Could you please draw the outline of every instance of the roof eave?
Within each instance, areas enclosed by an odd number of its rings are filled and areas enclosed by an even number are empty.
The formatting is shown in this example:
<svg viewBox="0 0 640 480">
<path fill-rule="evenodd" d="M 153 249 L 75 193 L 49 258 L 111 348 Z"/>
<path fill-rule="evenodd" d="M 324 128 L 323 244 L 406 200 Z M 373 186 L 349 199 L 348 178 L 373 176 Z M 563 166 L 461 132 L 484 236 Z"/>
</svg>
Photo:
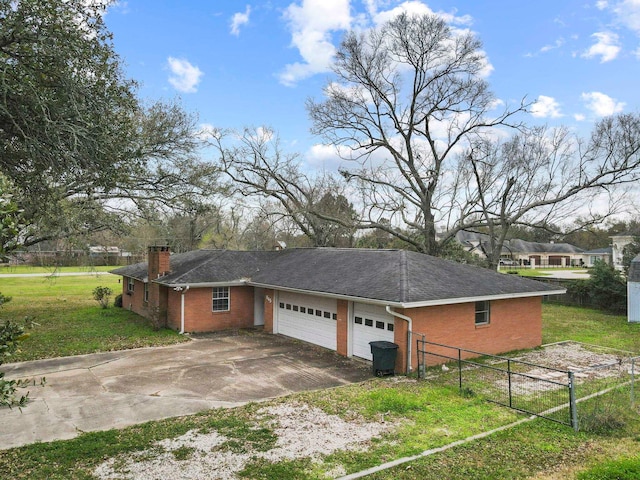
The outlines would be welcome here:
<svg viewBox="0 0 640 480">
<path fill-rule="evenodd" d="M 416 308 L 428 306 L 435 306 L 474 302 L 479 301 L 501 300 L 517 298 L 537 297 L 551 295 L 557 295 L 566 293 L 566 289 L 562 289 L 546 291 L 540 291 L 489 295 L 469 297 L 447 298 L 434 300 L 415 302 L 403 302 L 354 296 L 294 288 L 248 281 L 246 284 L 251 286 L 311 295 L 354 301 L 365 302 L 370 304 L 387 305 L 398 308 Z"/>
<path fill-rule="evenodd" d="M 160 279 L 156 279 L 151 282 L 156 283 L 171 288 L 207 288 L 215 287 L 234 286 L 246 286 L 248 281 L 244 280 L 234 280 L 230 281 L 208 282 L 190 283 L 192 282 L 164 282 Z"/>
<path fill-rule="evenodd" d="M 525 292 L 501 294 L 467 297 L 449 298 L 434 300 L 415 302 L 405 302 L 400 305 L 401 308 L 416 308 L 430 306 L 436 306 L 475 302 L 480 301 L 504 300 L 518 298 L 538 297 L 552 295 L 566 294 L 566 289 L 557 289 L 559 290 L 541 291 Z"/>
</svg>

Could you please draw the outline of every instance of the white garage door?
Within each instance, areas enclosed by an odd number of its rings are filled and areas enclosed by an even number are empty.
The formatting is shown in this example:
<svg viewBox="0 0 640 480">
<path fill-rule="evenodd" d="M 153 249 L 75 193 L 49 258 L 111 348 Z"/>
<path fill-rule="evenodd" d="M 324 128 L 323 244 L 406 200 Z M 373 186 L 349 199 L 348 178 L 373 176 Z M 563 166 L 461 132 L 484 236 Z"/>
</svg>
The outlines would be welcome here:
<svg viewBox="0 0 640 480">
<path fill-rule="evenodd" d="M 357 303 L 354 305 L 353 326 L 353 355 L 365 359 L 372 360 L 371 350 L 369 342 L 376 341 L 394 341 L 394 318 L 386 312 L 384 307 Z"/>
<path fill-rule="evenodd" d="M 337 349 L 337 330 L 336 326 L 337 308 L 337 300 L 285 292 L 280 292 L 278 302 L 277 333 L 295 338 L 333 350 Z"/>
</svg>

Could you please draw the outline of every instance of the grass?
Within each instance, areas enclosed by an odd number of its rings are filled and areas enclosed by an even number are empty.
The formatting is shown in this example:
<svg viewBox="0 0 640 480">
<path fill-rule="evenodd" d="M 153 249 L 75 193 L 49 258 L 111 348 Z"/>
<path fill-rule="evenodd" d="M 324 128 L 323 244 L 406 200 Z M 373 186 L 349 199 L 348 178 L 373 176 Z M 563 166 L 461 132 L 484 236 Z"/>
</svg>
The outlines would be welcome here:
<svg viewBox="0 0 640 480">
<path fill-rule="evenodd" d="M 544 304 L 543 311 L 543 343 L 547 344 L 570 339 L 575 341 L 635 352 L 640 354 L 640 324 L 627 322 L 626 316 L 611 314 L 597 310 L 587 308 L 549 304 Z"/>
<path fill-rule="evenodd" d="M 578 271 L 583 272 L 587 270 L 584 268 L 573 267 L 541 269 L 520 268 L 502 267 L 500 269 L 500 273 L 511 274 L 516 274 L 520 276 L 527 277 L 543 277 L 551 275 L 551 272 L 558 271 Z"/>
<path fill-rule="evenodd" d="M 318 459 L 292 459 L 274 463 L 256 457 L 246 465 L 240 476 L 253 479 L 324 478 L 332 472 L 351 473 L 440 446 L 507 424 L 522 417 L 513 411 L 485 402 L 480 395 L 461 397 L 455 388 L 400 377 L 387 379 L 377 379 L 333 389 L 302 393 L 260 404 L 250 404 L 234 409 L 215 409 L 196 415 L 148 423 L 119 430 L 86 433 L 72 440 L 30 445 L 0 452 L 0 478 L 59 479 L 89 479 L 97 465 L 110 458 L 143 451 L 152 457 L 159 448 L 157 441 L 180 436 L 190 430 L 205 432 L 216 430 L 229 440 L 217 447 L 236 454 L 266 451 L 276 446 L 277 437 L 267 419 L 256 414 L 260 408 L 283 401 L 302 402 L 349 420 L 357 419 L 393 422 L 397 426 L 359 451 L 339 451 Z M 369 476 L 374 479 L 450 479 L 473 480 L 502 478 L 515 479 L 539 479 L 564 478 L 580 480 L 637 478 L 640 470 L 640 411 L 629 408 L 627 402 L 621 428 L 576 433 L 568 427 L 542 420 L 538 420 Z M 81 286 L 95 277 L 86 277 L 78 282 L 62 279 L 21 283 L 26 279 L 0 279 L 0 291 L 16 297 L 2 312 L 5 317 L 13 307 L 15 316 L 40 308 L 45 319 L 55 316 L 50 310 L 69 308 L 63 317 L 78 319 L 80 329 L 90 329 L 91 323 L 112 325 L 107 330 L 111 330 L 116 319 L 109 314 L 102 318 L 97 303 L 86 294 L 95 284 Z M 543 305 L 543 339 L 545 343 L 569 339 L 640 352 L 640 325 L 629 325 L 623 317 L 575 307 Z M 173 451 L 176 461 L 198 461 L 190 446 Z M 55 343 L 53 339 L 38 338 L 35 333 L 30 341 Z M 101 276 L 94 283 L 109 286 Z M 123 323 L 136 323 L 134 315 Z M 109 312 L 130 313 L 111 308 Z"/>
<path fill-rule="evenodd" d="M 110 287 L 116 296 L 122 289 L 115 275 L 89 276 L 9 278 L 0 278 L 0 292 L 13 298 L 0 311 L 0 319 L 19 321 L 29 317 L 36 325 L 29 331 L 30 337 L 21 343 L 20 349 L 10 361 L 22 361 L 150 346 L 172 344 L 188 340 L 167 328 L 155 332 L 147 320 L 127 310 L 113 307 L 102 309 L 92 297 L 92 290 L 98 286 Z"/>
<path fill-rule="evenodd" d="M 107 272 L 119 267 L 115 266 L 95 266 L 91 265 L 81 266 L 40 266 L 18 265 L 5 265 L 0 265 L 0 274 L 37 274 L 44 273 L 51 274 L 55 272 L 58 273 L 93 272 Z"/>
</svg>

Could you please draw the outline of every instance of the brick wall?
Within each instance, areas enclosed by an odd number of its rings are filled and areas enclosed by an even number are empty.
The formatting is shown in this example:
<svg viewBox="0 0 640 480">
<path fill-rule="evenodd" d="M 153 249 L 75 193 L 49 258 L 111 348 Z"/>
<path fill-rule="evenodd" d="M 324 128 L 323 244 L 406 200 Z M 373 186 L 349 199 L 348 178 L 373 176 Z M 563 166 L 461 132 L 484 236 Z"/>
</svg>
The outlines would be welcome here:
<svg viewBox="0 0 640 480">
<path fill-rule="evenodd" d="M 264 292 L 264 331 L 269 333 L 273 333 L 274 310 L 276 307 L 276 303 L 274 299 L 274 290 L 270 289 L 265 289 Z"/>
<path fill-rule="evenodd" d="M 407 365 L 407 348 L 406 348 L 408 328 L 408 322 L 398 317 L 394 317 L 394 342 L 399 346 L 396 358 L 396 366 L 395 371 L 398 373 L 406 373 Z M 411 311 L 406 312 L 401 309 L 393 309 L 397 312 L 404 315 L 411 315 Z M 416 369 L 416 364 L 412 362 L 412 369 Z M 411 342 L 415 345 L 415 341 Z M 414 350 L 415 347 L 411 346 Z"/>
<path fill-rule="evenodd" d="M 344 300 L 337 300 L 337 323 L 336 327 L 337 331 L 337 353 L 346 356 L 348 355 L 348 306 L 348 302 Z"/>
<path fill-rule="evenodd" d="M 128 291 L 128 277 L 123 277 L 122 285 L 123 284 L 122 294 L 123 308 L 128 309 L 144 317 L 148 317 L 148 306 L 144 300 L 144 282 L 134 280 L 134 290 L 131 294 Z"/>
<path fill-rule="evenodd" d="M 475 302 L 444 306 L 425 307 L 407 310 L 403 313 L 413 319 L 413 332 L 425 333 L 427 341 L 468 349 L 485 353 L 498 354 L 516 350 L 536 347 L 542 343 L 542 297 L 536 297 L 490 301 L 490 324 L 475 326 Z M 417 364 L 416 342 L 415 336 L 412 343 L 412 362 L 414 369 Z M 432 357 L 432 363 L 443 363 L 437 361 Z M 451 349 L 445 353 L 451 355 Z M 405 345 L 405 341 L 398 345 Z M 396 331 L 396 336 L 401 332 Z"/>
<path fill-rule="evenodd" d="M 254 320 L 254 296 L 252 287 L 239 286 L 230 288 L 230 310 L 225 312 L 212 312 L 212 288 L 191 288 L 185 295 L 185 332 L 207 332 L 238 328 L 248 328 L 253 326 Z M 179 328 L 180 323 L 181 299 L 181 293 L 171 290 L 168 294 L 168 323 L 174 328 Z"/>
</svg>

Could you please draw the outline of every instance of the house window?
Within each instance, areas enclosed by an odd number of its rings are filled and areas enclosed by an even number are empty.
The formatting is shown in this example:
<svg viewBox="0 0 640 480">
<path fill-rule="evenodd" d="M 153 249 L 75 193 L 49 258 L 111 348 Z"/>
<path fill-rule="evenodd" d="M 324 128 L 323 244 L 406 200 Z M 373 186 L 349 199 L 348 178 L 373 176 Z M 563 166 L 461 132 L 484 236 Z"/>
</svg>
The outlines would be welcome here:
<svg viewBox="0 0 640 480">
<path fill-rule="evenodd" d="M 360 317 L 356 316 L 354 320 L 355 324 L 360 324 L 360 326 L 363 322 L 363 321 L 362 317 Z"/>
<path fill-rule="evenodd" d="M 230 302 L 229 287 L 213 287 L 213 297 L 212 310 L 215 312 L 224 311 L 228 311 L 229 309 Z"/>
<path fill-rule="evenodd" d="M 486 325 L 490 323 L 490 301 L 479 301 L 475 303 L 475 325 Z"/>
<path fill-rule="evenodd" d="M 148 283 L 144 283 L 144 302 L 147 302 L 148 304 L 149 298 L 149 285 Z"/>
<path fill-rule="evenodd" d="M 385 326 L 385 322 L 381 321 L 376 321 L 376 328 L 384 330 Z"/>
<path fill-rule="evenodd" d="M 127 292 L 129 293 L 133 293 L 134 291 L 135 282 L 133 278 L 129 277 L 127 280 Z"/>
</svg>

